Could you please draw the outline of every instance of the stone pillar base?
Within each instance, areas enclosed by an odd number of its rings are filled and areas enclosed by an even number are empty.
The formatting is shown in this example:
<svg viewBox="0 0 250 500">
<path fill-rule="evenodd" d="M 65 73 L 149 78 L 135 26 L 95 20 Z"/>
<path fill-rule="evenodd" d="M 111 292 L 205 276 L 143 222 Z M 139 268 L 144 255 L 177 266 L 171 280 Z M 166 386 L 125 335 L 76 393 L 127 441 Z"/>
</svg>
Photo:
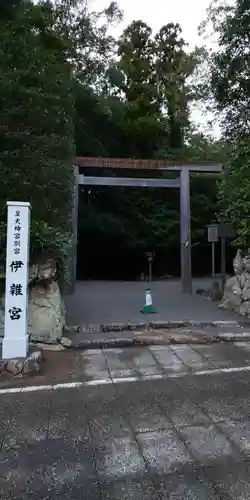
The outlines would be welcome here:
<svg viewBox="0 0 250 500">
<path fill-rule="evenodd" d="M 2 358 L 4 359 L 25 358 L 27 357 L 28 349 L 28 343 L 29 339 L 28 334 L 24 337 L 3 338 L 2 349 Z"/>
</svg>

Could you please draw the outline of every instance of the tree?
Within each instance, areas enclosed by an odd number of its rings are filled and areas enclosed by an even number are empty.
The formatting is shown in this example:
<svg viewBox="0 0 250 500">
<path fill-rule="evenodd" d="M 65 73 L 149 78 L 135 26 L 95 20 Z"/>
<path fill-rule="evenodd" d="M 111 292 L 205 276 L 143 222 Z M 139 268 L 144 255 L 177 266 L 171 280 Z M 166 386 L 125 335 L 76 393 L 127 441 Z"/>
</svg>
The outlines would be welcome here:
<svg viewBox="0 0 250 500">
<path fill-rule="evenodd" d="M 148 158 L 146 157 L 152 157 L 157 149 L 166 137 L 166 125 L 161 112 L 161 104 L 156 80 L 155 67 L 155 49 L 151 29 L 148 25 L 141 21 L 135 21 L 125 29 L 119 43 L 118 52 L 119 60 L 118 67 L 123 77 L 121 87 L 127 105 L 126 112 L 124 116 L 123 127 L 126 144 L 127 156 Z"/>
<path fill-rule="evenodd" d="M 175 157 L 183 151 L 185 135 L 190 125 L 189 118 L 190 111 L 189 104 L 194 95 L 188 83 L 189 79 L 200 60 L 198 51 L 188 54 L 185 50 L 186 43 L 181 36 L 181 29 L 179 25 L 170 23 L 162 27 L 158 33 L 153 37 L 151 28 L 142 21 L 135 21 L 126 28 L 119 42 L 118 54 L 120 58 L 118 68 L 121 72 L 121 78 L 116 78 L 128 106 L 127 116 L 125 117 L 129 135 L 134 137 L 135 149 L 134 156 L 138 155 L 141 150 L 149 156 L 157 155 L 157 151 L 167 147 L 169 159 Z M 118 75 L 113 71 L 112 76 Z"/>
<path fill-rule="evenodd" d="M 20 8 L 21 4 L 22 4 L 22 0 L 1 0 L 0 7 L 0 19 L 3 20 L 9 20 L 13 18 L 16 14 L 17 9 Z"/>
<path fill-rule="evenodd" d="M 87 0 L 56 0 L 52 1 L 40 0 L 41 4 L 51 11 L 53 18 L 53 28 L 60 38 L 63 39 L 67 49 L 67 57 L 73 69 L 74 75 L 86 85 L 93 85 L 97 88 L 103 84 L 103 77 L 116 51 L 116 42 L 114 37 L 110 35 L 109 30 L 110 26 L 115 22 L 119 22 L 122 18 L 122 13 L 115 1 L 111 1 L 110 5 L 101 12 L 94 12 L 89 9 Z"/>
<path fill-rule="evenodd" d="M 166 111 L 168 124 L 169 136 L 168 142 L 169 148 L 174 154 L 184 146 L 184 136 L 186 127 L 189 123 L 188 98 L 188 92 L 186 80 L 192 71 L 191 67 L 189 63 L 190 58 L 184 50 L 186 44 L 184 40 L 181 36 L 181 27 L 177 24 L 169 23 L 161 28 L 155 39 L 156 65 L 155 64 L 156 77 L 163 107 Z"/>
<path fill-rule="evenodd" d="M 249 110 L 250 104 L 250 71 L 249 56 L 250 34 L 250 6 L 248 0 L 237 0 L 234 8 L 228 9 L 224 8 L 224 15 L 217 30 L 219 30 L 219 51 L 214 55 L 212 67 L 212 76 L 211 81 L 214 94 L 219 111 L 223 113 L 223 123 L 228 136 L 233 137 L 245 136 L 249 134 L 250 124 Z"/>
<path fill-rule="evenodd" d="M 89 86 L 85 85 L 78 81 L 74 81 L 73 90 L 74 88 L 75 116 L 75 144 L 78 157 L 79 156 L 123 156 L 125 152 L 123 145 L 123 136 L 121 128 L 121 123 L 125 110 L 125 104 L 115 97 L 107 97 L 96 94 Z"/>
<path fill-rule="evenodd" d="M 141 114 L 160 113 L 160 104 L 158 100 L 158 90 L 155 85 L 154 62 L 154 47 L 152 37 L 152 29 L 145 23 L 141 21 L 135 21 L 125 29 L 119 42 L 118 52 L 118 56 L 120 56 L 119 67 L 124 76 L 124 84 L 122 89 L 128 102 L 133 104 L 136 100 L 140 106 Z"/>
<path fill-rule="evenodd" d="M 0 21 L 0 62 L 1 66 L 0 83 L 0 100 L 1 104 L 0 127 L 0 162 L 1 174 L 0 197 L 0 219 L 2 223 L 2 240 L 5 236 L 6 200 L 11 199 L 31 202 L 32 210 L 31 247 L 32 257 L 41 257 L 42 252 L 54 253 L 60 262 L 65 262 L 70 242 L 70 232 L 69 219 L 72 196 L 74 146 L 73 141 L 73 106 L 71 86 L 71 68 L 67 62 L 64 42 L 54 33 L 52 17 L 40 6 L 35 6 L 30 2 L 24 2 L 12 19 Z"/>
<path fill-rule="evenodd" d="M 217 138 L 210 134 L 210 135 L 200 131 L 194 126 L 192 125 L 188 130 L 186 134 L 185 145 L 183 154 L 186 159 L 193 162 L 208 161 L 218 162 L 224 164 L 227 160 L 227 156 L 230 150 L 228 144 L 226 140 L 222 138 Z"/>
</svg>

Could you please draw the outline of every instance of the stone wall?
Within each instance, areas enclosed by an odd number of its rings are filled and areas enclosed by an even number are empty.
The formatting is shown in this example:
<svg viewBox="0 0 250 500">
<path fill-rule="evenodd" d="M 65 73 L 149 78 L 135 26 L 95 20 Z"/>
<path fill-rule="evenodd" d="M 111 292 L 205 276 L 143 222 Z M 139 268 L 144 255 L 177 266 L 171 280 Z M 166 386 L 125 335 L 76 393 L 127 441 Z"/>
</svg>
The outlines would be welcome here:
<svg viewBox="0 0 250 500">
<path fill-rule="evenodd" d="M 250 249 L 247 251 L 238 250 L 235 258 L 233 262 L 234 272 L 234 276 L 233 276 L 227 280 L 223 297 L 221 303 L 219 307 L 229 309 L 235 311 L 243 316 L 250 317 Z"/>
<path fill-rule="evenodd" d="M 55 343 L 62 337 L 62 333 L 65 323 L 65 308 L 64 303 L 57 280 L 57 266 L 55 261 L 50 260 L 43 264 L 34 265 L 30 268 L 29 279 L 29 307 L 28 332 L 30 336 L 30 340 L 36 342 L 51 343 Z M 4 330 L 4 296 L 2 294 L 0 308 L 0 336 L 3 336 Z"/>
</svg>

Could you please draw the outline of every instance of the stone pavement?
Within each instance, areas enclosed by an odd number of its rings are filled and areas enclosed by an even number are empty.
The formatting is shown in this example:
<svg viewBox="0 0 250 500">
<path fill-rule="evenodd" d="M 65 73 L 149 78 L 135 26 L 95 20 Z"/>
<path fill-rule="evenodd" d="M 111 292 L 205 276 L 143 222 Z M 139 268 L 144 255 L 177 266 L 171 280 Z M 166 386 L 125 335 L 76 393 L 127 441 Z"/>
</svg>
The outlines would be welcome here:
<svg viewBox="0 0 250 500">
<path fill-rule="evenodd" d="M 136 382 L 158 379 L 163 379 L 175 377 L 185 377 L 193 373 L 211 374 L 215 371 L 224 372 L 237 370 L 240 374 L 243 371 L 250 371 L 250 342 L 232 342 L 228 344 L 194 345 L 158 345 L 143 347 L 82 350 L 70 350 L 59 352 L 44 352 L 45 361 L 42 366 L 42 371 L 34 377 L 28 377 L 23 378 L 10 376 L 0 375 L 0 398 L 4 391 L 14 387 L 44 386 L 79 383 L 86 386 L 95 385 L 99 383 L 104 384 L 123 383 L 127 380 Z"/>
<path fill-rule="evenodd" d="M 2 500 L 148 500 L 249 500 L 250 493 L 250 371 L 206 374 L 198 374 L 201 355 L 208 363 L 223 364 L 231 369 L 244 361 L 249 363 L 250 349 L 247 345 L 239 354 L 238 347 L 226 346 L 226 350 L 216 354 L 209 345 L 192 352 L 182 346 L 175 349 L 169 354 L 166 348 L 145 350 L 140 360 L 139 353 L 108 352 L 84 353 L 85 362 L 92 355 L 90 366 L 95 367 L 94 356 L 105 361 L 103 365 L 114 371 L 113 383 L 100 382 L 79 388 L 9 394 L 1 394 L 0 419 L 1 460 L 0 465 L 0 495 Z M 121 371 L 129 361 L 148 371 L 157 361 L 169 373 L 179 373 L 178 365 L 183 362 L 188 369 L 185 376 L 155 380 L 151 379 L 129 380 L 122 377 Z M 169 366 L 169 356 L 176 357 Z"/>
<path fill-rule="evenodd" d="M 179 280 L 171 281 L 160 281 L 152 283 L 152 289 L 153 303 L 156 313 L 152 315 L 144 315 L 140 313 L 145 301 L 145 291 L 147 284 L 144 282 L 123 282 L 87 281 L 77 282 L 74 295 L 66 297 L 67 319 L 67 325 L 81 325 L 86 330 L 94 333 L 98 332 L 100 324 L 129 322 L 136 323 L 143 321 L 189 320 L 210 321 L 238 320 L 242 317 L 224 310 L 220 310 L 217 305 L 201 296 L 195 294 L 195 289 L 208 287 L 211 283 L 211 279 L 205 279 L 201 280 L 193 280 L 193 287 L 194 291 L 193 295 L 185 295 L 181 293 L 181 284 Z"/>
<path fill-rule="evenodd" d="M 28 387 L 14 393 L 2 389 L 0 393 L 0 436 L 1 450 L 0 473 L 0 499 L 8 500 L 170 500 L 248 500 L 250 496 L 250 343 L 192 346 L 153 346 L 149 348 L 114 349 L 56 353 L 61 364 L 57 379 L 52 370 L 42 382 L 60 381 L 59 375 L 64 365 L 66 385 L 52 389 Z M 74 381 L 82 382 L 78 388 L 74 388 Z"/>
</svg>

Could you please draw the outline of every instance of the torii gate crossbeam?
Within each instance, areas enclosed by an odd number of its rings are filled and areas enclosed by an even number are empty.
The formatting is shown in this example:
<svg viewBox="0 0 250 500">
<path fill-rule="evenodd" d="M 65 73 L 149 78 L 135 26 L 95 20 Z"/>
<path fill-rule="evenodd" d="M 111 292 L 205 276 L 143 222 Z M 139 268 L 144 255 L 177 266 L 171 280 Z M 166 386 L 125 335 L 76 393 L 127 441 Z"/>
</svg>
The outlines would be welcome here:
<svg viewBox="0 0 250 500">
<path fill-rule="evenodd" d="M 223 168 L 222 164 L 204 162 L 195 164 L 189 163 L 172 163 L 162 160 L 146 160 L 103 158 L 93 158 L 81 157 L 76 159 L 75 176 L 75 189 L 72 218 L 73 232 L 73 237 L 72 254 L 70 264 L 70 272 L 72 279 L 72 283 L 70 292 L 73 293 L 76 276 L 77 242 L 78 214 L 78 193 L 79 185 L 148 187 L 157 188 L 180 188 L 180 235 L 181 257 L 181 273 L 182 289 L 183 293 L 192 294 L 191 244 L 190 215 L 190 172 L 218 173 L 222 172 Z M 155 178 L 151 179 L 145 178 L 111 177 L 89 176 L 83 175 L 79 173 L 79 167 L 90 168 L 111 169 L 109 170 L 118 169 L 176 171 L 180 172 L 180 177 L 173 179 Z"/>
</svg>

